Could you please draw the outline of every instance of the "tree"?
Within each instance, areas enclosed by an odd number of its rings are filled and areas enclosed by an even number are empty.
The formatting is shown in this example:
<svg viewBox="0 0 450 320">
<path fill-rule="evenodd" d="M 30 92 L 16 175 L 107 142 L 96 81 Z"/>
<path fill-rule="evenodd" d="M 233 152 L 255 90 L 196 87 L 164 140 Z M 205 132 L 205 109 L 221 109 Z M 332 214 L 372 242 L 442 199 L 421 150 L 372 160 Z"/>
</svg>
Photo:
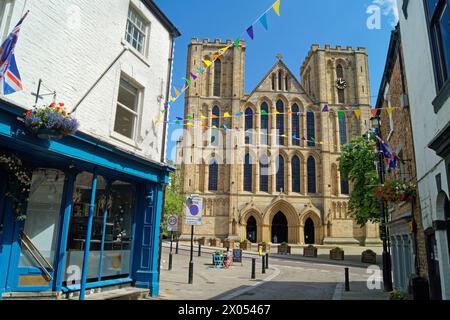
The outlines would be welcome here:
<svg viewBox="0 0 450 320">
<path fill-rule="evenodd" d="M 185 201 L 184 196 L 182 190 L 182 178 L 180 170 L 178 170 L 170 174 L 169 183 L 166 189 L 166 191 L 163 221 L 163 231 L 166 236 L 168 235 L 167 224 L 167 219 L 169 215 L 173 214 L 178 215 L 180 218 L 184 207 L 184 203 Z"/>
<path fill-rule="evenodd" d="M 349 207 L 349 211 L 359 225 L 363 226 L 369 222 L 380 222 L 379 202 L 374 193 L 374 189 L 378 184 L 378 176 L 375 164 L 377 160 L 376 146 L 376 142 L 373 137 L 369 138 L 365 137 L 357 137 L 351 144 L 343 146 L 343 150 L 342 155 L 339 160 L 340 162 L 340 171 L 343 178 L 353 183 L 353 189 L 350 195 Z"/>
</svg>

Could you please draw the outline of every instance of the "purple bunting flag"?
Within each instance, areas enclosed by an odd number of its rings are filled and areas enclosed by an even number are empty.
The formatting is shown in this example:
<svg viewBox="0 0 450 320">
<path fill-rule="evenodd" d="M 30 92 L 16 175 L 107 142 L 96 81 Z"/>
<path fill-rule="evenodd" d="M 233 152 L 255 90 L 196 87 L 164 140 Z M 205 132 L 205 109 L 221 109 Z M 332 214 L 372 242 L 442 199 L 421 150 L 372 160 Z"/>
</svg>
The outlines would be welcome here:
<svg viewBox="0 0 450 320">
<path fill-rule="evenodd" d="M 248 35 L 249 35 L 252 40 L 254 39 L 254 31 L 253 26 L 250 26 L 247 30 Z"/>
</svg>

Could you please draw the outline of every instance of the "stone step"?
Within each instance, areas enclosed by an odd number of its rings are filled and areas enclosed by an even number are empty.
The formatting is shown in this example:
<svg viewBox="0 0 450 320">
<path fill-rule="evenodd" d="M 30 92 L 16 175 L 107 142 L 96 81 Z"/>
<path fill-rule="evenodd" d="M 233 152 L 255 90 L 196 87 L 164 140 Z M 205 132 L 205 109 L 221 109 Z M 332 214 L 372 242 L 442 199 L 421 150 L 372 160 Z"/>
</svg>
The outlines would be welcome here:
<svg viewBox="0 0 450 320">
<path fill-rule="evenodd" d="M 86 296 L 86 300 L 145 300 L 149 298 L 149 289 L 142 289 L 131 287 L 124 288 L 92 294 Z"/>
</svg>

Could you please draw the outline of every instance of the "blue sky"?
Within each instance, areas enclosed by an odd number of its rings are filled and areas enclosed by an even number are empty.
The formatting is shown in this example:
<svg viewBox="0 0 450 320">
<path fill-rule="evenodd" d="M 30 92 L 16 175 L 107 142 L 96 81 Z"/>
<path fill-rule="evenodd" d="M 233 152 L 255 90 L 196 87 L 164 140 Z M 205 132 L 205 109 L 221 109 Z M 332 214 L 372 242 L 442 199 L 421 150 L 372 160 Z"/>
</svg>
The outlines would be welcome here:
<svg viewBox="0 0 450 320">
<path fill-rule="evenodd" d="M 268 15 L 269 30 L 265 31 L 259 24 L 255 28 L 255 37 L 253 41 L 247 36 L 243 38 L 247 41 L 247 50 L 245 88 L 247 92 L 251 92 L 276 61 L 276 54 L 283 53 L 283 60 L 295 75 L 299 78 L 299 69 L 312 44 L 340 46 L 366 47 L 369 57 L 372 96 L 377 95 L 386 59 L 390 35 L 396 20 L 394 7 L 395 0 L 281 0 L 281 18 L 271 10 Z M 155 2 L 177 27 L 183 35 L 176 42 L 173 85 L 181 88 L 184 84 L 182 79 L 186 74 L 187 47 L 192 37 L 215 39 L 234 39 L 242 34 L 259 15 L 272 5 L 276 0 L 228 0 L 219 2 L 199 0 L 155 0 Z M 367 28 L 367 21 L 372 14 L 367 13 L 368 8 L 377 8 L 381 11 L 380 28 L 372 29 Z M 169 125 L 168 158 L 173 160 L 175 144 L 174 131 L 181 127 Z M 171 106 L 171 119 L 183 116 L 184 99 L 180 99 Z M 376 103 L 376 98 L 372 97 L 372 104 Z"/>
</svg>

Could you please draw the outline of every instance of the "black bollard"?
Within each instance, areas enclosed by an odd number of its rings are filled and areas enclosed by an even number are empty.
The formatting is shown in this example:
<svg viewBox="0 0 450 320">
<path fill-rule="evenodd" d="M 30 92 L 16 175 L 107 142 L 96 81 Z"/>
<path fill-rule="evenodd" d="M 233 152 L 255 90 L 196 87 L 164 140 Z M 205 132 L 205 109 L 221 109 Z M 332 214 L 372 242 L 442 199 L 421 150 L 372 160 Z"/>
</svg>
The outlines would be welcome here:
<svg viewBox="0 0 450 320">
<path fill-rule="evenodd" d="M 201 244 L 199 244 L 198 251 L 198 256 L 201 257 Z"/>
<path fill-rule="evenodd" d="M 177 237 L 176 245 L 176 249 L 175 254 L 177 254 L 178 256 L 179 250 L 179 241 Z"/>
<path fill-rule="evenodd" d="M 269 269 L 269 253 L 266 253 L 266 269 Z"/>
<path fill-rule="evenodd" d="M 171 271 L 172 270 L 173 260 L 173 255 L 171 252 L 169 255 L 169 262 L 168 271 Z"/>
<path fill-rule="evenodd" d="M 251 279 L 256 279 L 256 259 L 254 258 L 252 258 L 252 272 Z"/>
<path fill-rule="evenodd" d="M 350 291 L 349 274 L 349 268 L 345 268 L 345 291 L 348 292 Z"/>
<path fill-rule="evenodd" d="M 266 272 L 266 267 L 265 269 L 266 265 L 265 260 L 265 255 L 263 255 L 262 258 L 262 274 L 265 274 Z"/>
</svg>

